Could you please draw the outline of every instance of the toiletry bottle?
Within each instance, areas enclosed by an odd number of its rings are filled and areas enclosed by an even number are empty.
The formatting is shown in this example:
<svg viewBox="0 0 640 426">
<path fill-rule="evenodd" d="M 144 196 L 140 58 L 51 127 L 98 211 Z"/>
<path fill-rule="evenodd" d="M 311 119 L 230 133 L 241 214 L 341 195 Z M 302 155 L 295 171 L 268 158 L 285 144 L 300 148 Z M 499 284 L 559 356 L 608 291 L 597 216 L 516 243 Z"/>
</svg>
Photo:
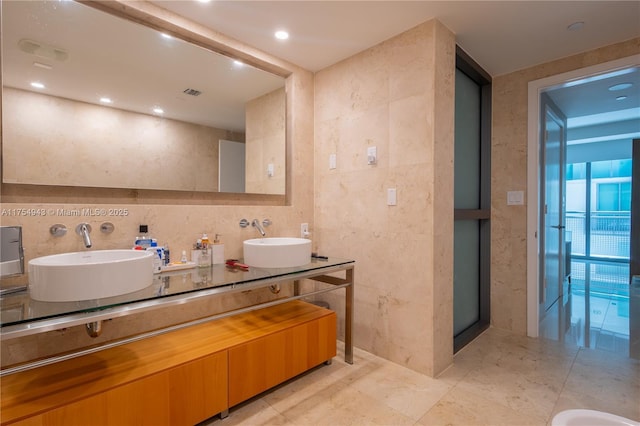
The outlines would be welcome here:
<svg viewBox="0 0 640 426">
<path fill-rule="evenodd" d="M 203 246 L 203 248 L 199 250 L 198 259 L 198 266 L 202 268 L 211 266 L 211 253 L 209 249 L 205 246 Z"/>
<path fill-rule="evenodd" d="M 185 262 L 186 264 L 188 260 L 187 259 L 187 255 L 185 250 L 183 250 L 181 255 L 181 259 L 180 262 L 184 264 Z"/>
<path fill-rule="evenodd" d="M 211 266 L 211 260 L 210 243 L 207 234 L 203 233 L 202 237 L 199 241 L 201 242 L 201 247 L 200 251 L 198 255 L 198 266 L 203 268 Z"/>
<path fill-rule="evenodd" d="M 153 239 L 148 235 L 147 236 L 148 229 L 148 225 L 140 225 L 139 228 L 140 235 L 137 237 L 134 243 L 134 248 L 136 247 L 140 247 L 143 249 L 150 247 Z"/>
<path fill-rule="evenodd" d="M 225 264 L 224 248 L 224 244 L 220 240 L 221 234 L 215 234 L 215 238 L 211 247 L 212 265 L 220 264 Z"/>
<path fill-rule="evenodd" d="M 146 238 L 147 237 L 148 229 L 148 225 L 139 225 L 139 233 L 138 239 L 140 239 L 141 240 Z"/>
<path fill-rule="evenodd" d="M 164 246 L 164 264 L 165 266 L 170 264 L 170 252 L 169 245 L 166 243 Z"/>
<path fill-rule="evenodd" d="M 156 241 L 152 241 L 150 246 L 145 249 L 154 253 L 153 262 L 153 269 L 154 273 L 159 273 L 162 271 L 162 267 L 164 263 L 164 247 L 158 247 Z"/>
<path fill-rule="evenodd" d="M 200 250 L 200 251 L 198 259 L 198 266 L 202 268 L 209 267 L 211 264 L 210 257 L 211 255 L 208 249 L 204 248 Z"/>
</svg>

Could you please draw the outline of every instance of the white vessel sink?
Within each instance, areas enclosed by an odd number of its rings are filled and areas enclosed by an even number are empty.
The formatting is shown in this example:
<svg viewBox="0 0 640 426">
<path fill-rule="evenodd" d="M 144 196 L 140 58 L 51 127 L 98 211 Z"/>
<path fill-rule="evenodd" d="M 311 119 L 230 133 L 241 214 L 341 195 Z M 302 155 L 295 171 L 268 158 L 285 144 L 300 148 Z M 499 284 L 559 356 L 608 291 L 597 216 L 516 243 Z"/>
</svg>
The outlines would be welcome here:
<svg viewBox="0 0 640 426">
<path fill-rule="evenodd" d="M 98 251 L 73 252 L 40 257 L 29 261 L 29 292 L 32 299 L 41 301 L 62 302 L 89 300 L 121 295 L 137 291 L 147 287 L 153 283 L 153 251 L 120 250 L 100 250 Z"/>
<path fill-rule="evenodd" d="M 311 262 L 311 240 L 300 238 L 272 237 L 268 238 L 260 238 L 245 240 L 243 245 L 244 257 L 244 262 L 250 266 L 265 268 L 278 268 L 295 267 L 305 265 Z"/>
</svg>

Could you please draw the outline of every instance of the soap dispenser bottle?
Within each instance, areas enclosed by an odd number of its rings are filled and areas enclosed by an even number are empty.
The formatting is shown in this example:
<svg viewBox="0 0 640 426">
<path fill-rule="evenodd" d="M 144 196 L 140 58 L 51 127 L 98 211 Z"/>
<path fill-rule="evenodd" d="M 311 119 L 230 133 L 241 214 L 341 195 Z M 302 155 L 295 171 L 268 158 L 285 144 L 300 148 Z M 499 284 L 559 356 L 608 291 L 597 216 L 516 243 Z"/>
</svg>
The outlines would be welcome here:
<svg viewBox="0 0 640 426">
<path fill-rule="evenodd" d="M 225 264 L 224 245 L 220 240 L 221 234 L 216 234 L 211 248 L 212 264 Z"/>
</svg>

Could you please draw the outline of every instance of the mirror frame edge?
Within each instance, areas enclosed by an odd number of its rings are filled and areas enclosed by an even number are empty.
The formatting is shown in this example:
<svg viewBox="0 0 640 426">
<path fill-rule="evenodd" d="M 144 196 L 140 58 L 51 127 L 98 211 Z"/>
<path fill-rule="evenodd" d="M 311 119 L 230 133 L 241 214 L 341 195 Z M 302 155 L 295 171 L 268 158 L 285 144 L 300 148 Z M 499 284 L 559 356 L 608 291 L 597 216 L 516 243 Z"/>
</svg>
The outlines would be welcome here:
<svg viewBox="0 0 640 426">
<path fill-rule="evenodd" d="M 299 67 L 274 57 L 195 22 L 146 1 L 134 0 L 73 0 L 85 5 L 123 19 L 138 23 L 159 31 L 167 32 L 176 37 L 211 51 L 243 62 L 257 68 L 285 78 L 286 113 L 285 144 L 285 194 L 232 193 L 136 189 L 53 185 L 51 186 L 0 182 L 0 202 L 5 203 L 42 203 L 45 198 L 47 203 L 140 204 L 172 204 L 177 202 L 187 205 L 249 205 L 288 206 L 292 205 L 292 178 L 291 117 L 292 100 L 291 81 L 295 72 Z M 2 85 L 3 77 L 0 71 L 0 177 L 3 175 L 2 136 L 3 136 Z M 0 70 L 2 69 L 2 54 L 0 48 Z"/>
</svg>

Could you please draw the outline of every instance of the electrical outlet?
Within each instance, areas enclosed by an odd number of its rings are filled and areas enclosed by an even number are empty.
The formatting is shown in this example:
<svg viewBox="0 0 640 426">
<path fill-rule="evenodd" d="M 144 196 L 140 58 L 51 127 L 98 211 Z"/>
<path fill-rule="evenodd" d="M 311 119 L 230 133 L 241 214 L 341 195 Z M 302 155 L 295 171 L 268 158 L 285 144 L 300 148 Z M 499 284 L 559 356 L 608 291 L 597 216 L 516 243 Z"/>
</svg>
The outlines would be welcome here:
<svg viewBox="0 0 640 426">
<path fill-rule="evenodd" d="M 309 227 L 308 223 L 302 223 L 301 226 L 300 230 L 301 234 L 301 238 L 308 238 L 309 236 Z"/>
</svg>

